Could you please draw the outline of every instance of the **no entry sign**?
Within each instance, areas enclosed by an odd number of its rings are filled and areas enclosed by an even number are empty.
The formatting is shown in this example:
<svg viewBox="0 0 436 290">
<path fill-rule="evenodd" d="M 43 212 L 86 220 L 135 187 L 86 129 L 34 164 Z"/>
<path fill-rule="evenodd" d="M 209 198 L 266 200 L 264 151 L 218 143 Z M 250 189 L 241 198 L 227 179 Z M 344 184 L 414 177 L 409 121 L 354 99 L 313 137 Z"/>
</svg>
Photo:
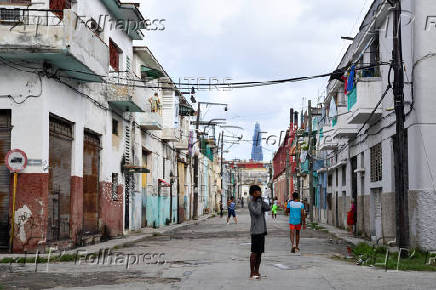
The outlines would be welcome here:
<svg viewBox="0 0 436 290">
<path fill-rule="evenodd" d="M 16 173 L 21 171 L 25 169 L 27 165 L 27 157 L 24 151 L 18 149 L 14 149 L 10 151 L 9 151 L 5 157 L 5 163 L 8 169 L 12 172 Z"/>
</svg>

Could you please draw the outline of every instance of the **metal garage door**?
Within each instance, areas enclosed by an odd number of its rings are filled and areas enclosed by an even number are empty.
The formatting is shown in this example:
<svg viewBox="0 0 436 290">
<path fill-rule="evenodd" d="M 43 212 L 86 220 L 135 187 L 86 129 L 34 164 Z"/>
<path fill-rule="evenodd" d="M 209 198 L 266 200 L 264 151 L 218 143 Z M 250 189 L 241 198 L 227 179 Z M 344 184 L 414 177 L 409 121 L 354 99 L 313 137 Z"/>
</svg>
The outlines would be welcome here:
<svg viewBox="0 0 436 290">
<path fill-rule="evenodd" d="M 49 186 L 48 233 L 48 240 L 52 241 L 70 238 L 70 201 L 71 179 L 72 139 L 72 123 L 60 118 L 54 116 L 50 116 L 49 158 Z"/>
<path fill-rule="evenodd" d="M 9 186 L 10 174 L 7 168 L 4 163 L 5 156 L 10 149 L 11 144 L 10 135 L 10 110 L 0 110 L 0 248 L 7 248 L 9 240 Z"/>
<path fill-rule="evenodd" d="M 99 177 L 99 156 L 101 147 L 100 146 L 100 136 L 85 129 L 84 138 L 83 169 L 83 225 L 85 234 L 96 233 L 98 232 L 98 223 Z"/>
</svg>

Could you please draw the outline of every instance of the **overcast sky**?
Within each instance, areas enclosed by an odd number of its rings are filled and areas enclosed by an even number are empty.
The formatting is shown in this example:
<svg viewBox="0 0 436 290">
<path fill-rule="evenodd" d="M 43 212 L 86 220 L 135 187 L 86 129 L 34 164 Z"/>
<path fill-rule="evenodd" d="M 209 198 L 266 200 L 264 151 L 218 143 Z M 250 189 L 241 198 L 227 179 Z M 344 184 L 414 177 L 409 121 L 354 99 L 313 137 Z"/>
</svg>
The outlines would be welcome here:
<svg viewBox="0 0 436 290">
<path fill-rule="evenodd" d="M 222 0 L 218 1 L 210 0 L 142 0 L 140 6 L 145 19 L 165 19 L 165 31 L 145 32 L 145 43 L 153 52 L 170 76 L 175 80 L 191 77 L 196 78 L 230 78 L 234 81 L 261 81 L 320 74 L 330 72 L 335 69 L 349 42 L 340 39 L 341 36 L 354 36 L 372 0 Z M 243 131 L 236 129 L 226 129 L 225 135 L 243 135 L 243 140 L 250 140 L 253 134 L 255 123 L 259 122 L 262 130 L 269 133 L 264 135 L 280 135 L 280 130 L 286 130 L 289 124 L 289 109 L 293 108 L 298 111 L 305 107 L 309 98 L 316 102 L 324 95 L 327 79 L 257 88 L 235 89 L 228 91 L 201 91 L 196 94 L 197 100 L 225 103 L 229 104 L 229 112 L 224 112 L 223 108 L 214 108 L 202 106 L 202 119 L 227 118 L 227 125 L 244 127 Z M 250 159 L 251 143 L 244 141 L 239 145 L 226 144 L 225 148 L 231 147 L 225 158 Z M 263 142 L 264 161 L 270 161 L 277 145 L 268 145 Z"/>
</svg>

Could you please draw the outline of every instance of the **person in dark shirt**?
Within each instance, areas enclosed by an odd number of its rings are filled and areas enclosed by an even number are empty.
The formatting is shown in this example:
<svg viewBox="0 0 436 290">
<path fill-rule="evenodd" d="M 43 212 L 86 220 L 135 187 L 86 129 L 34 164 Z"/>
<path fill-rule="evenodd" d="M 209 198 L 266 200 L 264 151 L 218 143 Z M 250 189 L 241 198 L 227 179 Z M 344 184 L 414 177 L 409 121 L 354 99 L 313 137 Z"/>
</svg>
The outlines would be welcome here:
<svg viewBox="0 0 436 290">
<path fill-rule="evenodd" d="M 261 188 L 256 185 L 252 185 L 249 190 L 250 198 L 248 205 L 251 221 L 251 226 L 250 230 L 251 238 L 250 271 L 250 279 L 260 279 L 261 275 L 259 271 L 260 266 L 261 262 L 261 256 L 264 251 L 265 241 L 265 237 L 267 234 L 267 229 L 265 217 L 265 212 L 267 212 L 271 209 L 268 203 L 264 202 L 262 198 Z"/>
</svg>

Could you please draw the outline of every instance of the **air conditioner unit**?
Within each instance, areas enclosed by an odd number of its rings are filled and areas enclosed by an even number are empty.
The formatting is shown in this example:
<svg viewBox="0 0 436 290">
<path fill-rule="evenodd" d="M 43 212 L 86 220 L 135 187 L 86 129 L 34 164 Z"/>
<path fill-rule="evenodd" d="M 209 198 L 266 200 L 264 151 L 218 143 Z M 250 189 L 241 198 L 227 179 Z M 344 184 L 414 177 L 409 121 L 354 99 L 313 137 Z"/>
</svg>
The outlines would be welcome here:
<svg viewBox="0 0 436 290">
<path fill-rule="evenodd" d="M 15 23 L 19 23 L 23 22 L 23 18 L 20 12 L 22 11 L 19 9 L 0 9 L 0 22 Z"/>
</svg>

